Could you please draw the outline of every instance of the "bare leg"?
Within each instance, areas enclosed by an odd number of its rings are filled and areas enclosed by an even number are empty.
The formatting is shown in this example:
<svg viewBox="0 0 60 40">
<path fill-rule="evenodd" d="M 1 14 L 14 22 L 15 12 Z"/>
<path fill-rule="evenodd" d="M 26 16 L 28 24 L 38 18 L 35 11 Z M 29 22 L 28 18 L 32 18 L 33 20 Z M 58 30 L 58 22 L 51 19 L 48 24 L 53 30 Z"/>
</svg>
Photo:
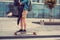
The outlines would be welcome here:
<svg viewBox="0 0 60 40">
<path fill-rule="evenodd" d="M 23 29 L 23 19 L 21 17 L 21 29 Z"/>
<path fill-rule="evenodd" d="M 24 28 L 26 31 L 26 18 L 24 18 Z"/>
<path fill-rule="evenodd" d="M 25 31 L 26 29 L 26 16 L 28 12 L 29 11 L 24 10 L 22 14 L 23 23 L 24 29 Z"/>
</svg>

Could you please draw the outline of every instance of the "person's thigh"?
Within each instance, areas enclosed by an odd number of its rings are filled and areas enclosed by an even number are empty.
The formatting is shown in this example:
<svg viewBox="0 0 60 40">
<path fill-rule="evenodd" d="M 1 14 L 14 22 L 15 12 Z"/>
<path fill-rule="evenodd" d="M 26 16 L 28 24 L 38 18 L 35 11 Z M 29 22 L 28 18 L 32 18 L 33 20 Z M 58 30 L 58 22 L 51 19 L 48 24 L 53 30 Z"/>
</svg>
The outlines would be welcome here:
<svg viewBox="0 0 60 40">
<path fill-rule="evenodd" d="M 26 18 L 28 11 L 27 10 L 23 10 L 22 15 L 23 18 Z"/>
</svg>

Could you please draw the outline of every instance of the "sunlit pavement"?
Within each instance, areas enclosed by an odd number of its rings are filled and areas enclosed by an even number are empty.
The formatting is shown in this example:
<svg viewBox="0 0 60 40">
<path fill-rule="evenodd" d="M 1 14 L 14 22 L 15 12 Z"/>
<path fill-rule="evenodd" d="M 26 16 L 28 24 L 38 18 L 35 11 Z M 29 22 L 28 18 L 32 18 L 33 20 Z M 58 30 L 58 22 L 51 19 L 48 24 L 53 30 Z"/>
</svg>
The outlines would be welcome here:
<svg viewBox="0 0 60 40">
<path fill-rule="evenodd" d="M 1 40 L 60 40 L 60 38 L 33 38 L 35 39 L 31 38 L 33 39 L 0 39 Z"/>
<path fill-rule="evenodd" d="M 60 35 L 60 25 L 44 25 L 32 23 L 33 22 L 40 22 L 40 20 L 43 20 L 43 19 L 36 18 L 28 18 L 26 19 L 27 25 L 27 31 L 31 33 L 36 32 L 36 34 L 41 36 L 44 35 L 42 36 L 47 35 Z M 17 23 L 17 18 L 12 18 L 4 17 L 0 17 L 0 36 L 14 36 L 14 32 L 18 30 L 20 30 L 18 29 L 21 27 L 17 26 L 16 21 Z M 28 40 L 39 40 L 39 39 L 44 40 L 60 40 L 60 36 L 59 38 L 36 38 L 35 39 L 33 38 Z M 54 19 L 54 21 L 60 22 L 60 19 Z M 44 19 L 45 20 L 43 21 L 50 21 L 48 19 Z M 6 39 L 2 39 L 0 40 L 4 40 Z M 18 40 L 19 40 L 19 39 L 15 39 Z M 10 40 L 12 40 L 11 38 Z M 13 40 L 15 40 L 14 38 Z M 27 40 L 29 39 L 25 39 Z M 8 39 L 7 38 L 7 40 L 8 40 Z M 21 40 L 22 39 L 20 39 L 20 40 Z M 23 38 L 23 40 L 24 40 L 24 39 Z"/>
</svg>

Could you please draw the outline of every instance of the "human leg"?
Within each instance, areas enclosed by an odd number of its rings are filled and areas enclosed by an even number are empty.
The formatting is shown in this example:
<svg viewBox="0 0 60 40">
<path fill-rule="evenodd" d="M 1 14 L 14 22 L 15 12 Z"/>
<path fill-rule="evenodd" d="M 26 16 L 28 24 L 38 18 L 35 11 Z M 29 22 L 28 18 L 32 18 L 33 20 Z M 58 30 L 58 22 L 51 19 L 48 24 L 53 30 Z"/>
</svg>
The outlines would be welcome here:
<svg viewBox="0 0 60 40">
<path fill-rule="evenodd" d="M 23 22 L 24 30 L 26 30 L 26 18 L 28 11 L 24 10 L 23 9 L 22 18 Z"/>
<path fill-rule="evenodd" d="M 19 25 L 20 20 L 22 16 L 23 8 L 23 6 L 19 6 L 21 7 L 18 7 L 18 16 L 17 25 Z"/>
</svg>

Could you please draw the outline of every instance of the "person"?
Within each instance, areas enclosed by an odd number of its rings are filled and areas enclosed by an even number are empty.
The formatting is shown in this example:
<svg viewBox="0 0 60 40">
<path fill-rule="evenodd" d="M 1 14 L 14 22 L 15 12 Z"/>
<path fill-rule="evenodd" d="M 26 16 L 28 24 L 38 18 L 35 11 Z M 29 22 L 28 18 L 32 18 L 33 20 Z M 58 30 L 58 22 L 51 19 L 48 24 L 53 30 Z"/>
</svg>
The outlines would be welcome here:
<svg viewBox="0 0 60 40">
<path fill-rule="evenodd" d="M 19 6 L 18 7 L 18 16 L 17 25 L 19 25 L 20 19 L 21 19 L 24 6 L 25 5 L 21 5 Z"/>
<path fill-rule="evenodd" d="M 20 26 L 20 30 L 19 28 L 18 32 L 24 31 L 22 32 L 26 32 L 26 18 L 28 11 L 28 4 L 30 0 L 20 0 L 19 4 L 21 5 L 18 7 L 18 13 L 19 17 L 17 23 L 18 25 Z M 21 25 L 19 25 L 19 24 L 20 24 Z"/>
<path fill-rule="evenodd" d="M 19 22 L 22 16 L 23 8 L 25 6 L 21 5 L 20 4 L 20 0 L 14 0 L 14 5 L 17 11 L 18 17 L 17 21 L 17 25 L 19 25 Z"/>
</svg>

